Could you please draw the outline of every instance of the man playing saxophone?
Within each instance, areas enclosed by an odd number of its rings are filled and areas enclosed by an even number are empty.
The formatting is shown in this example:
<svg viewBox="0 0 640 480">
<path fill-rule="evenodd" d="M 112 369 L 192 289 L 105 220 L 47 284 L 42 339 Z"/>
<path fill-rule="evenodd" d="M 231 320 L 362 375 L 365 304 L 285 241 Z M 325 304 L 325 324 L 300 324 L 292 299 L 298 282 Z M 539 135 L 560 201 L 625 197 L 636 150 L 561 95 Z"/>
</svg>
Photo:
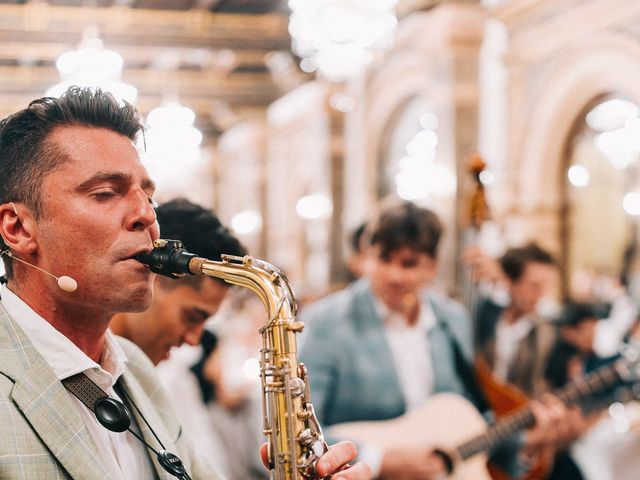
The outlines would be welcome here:
<svg viewBox="0 0 640 480">
<path fill-rule="evenodd" d="M 206 480 L 220 478 L 192 449 L 154 375 L 152 363 L 135 345 L 116 337 L 109 330 L 110 319 L 119 312 L 141 312 L 151 304 L 154 276 L 135 256 L 150 251 L 159 234 L 153 204 L 154 185 L 140 161 L 134 141 L 142 126 L 132 105 L 118 103 L 111 95 L 95 90 L 72 87 L 60 98 L 41 98 L 0 123 L 0 232 L 3 240 L 2 251 L 8 281 L 0 292 L 0 432 L 0 477 L 16 479 L 166 479 L 173 476 Z M 131 408 L 129 432 L 117 433 L 97 401 L 92 408 L 67 386 L 71 376 L 106 394 L 109 407 L 127 403 Z M 370 477 L 367 467 L 361 464 L 342 470 L 355 454 L 355 447 L 349 442 L 335 445 L 315 465 L 320 476 L 336 472 L 333 478 L 362 480 Z M 174 467 L 180 461 L 179 475 Z"/>
</svg>

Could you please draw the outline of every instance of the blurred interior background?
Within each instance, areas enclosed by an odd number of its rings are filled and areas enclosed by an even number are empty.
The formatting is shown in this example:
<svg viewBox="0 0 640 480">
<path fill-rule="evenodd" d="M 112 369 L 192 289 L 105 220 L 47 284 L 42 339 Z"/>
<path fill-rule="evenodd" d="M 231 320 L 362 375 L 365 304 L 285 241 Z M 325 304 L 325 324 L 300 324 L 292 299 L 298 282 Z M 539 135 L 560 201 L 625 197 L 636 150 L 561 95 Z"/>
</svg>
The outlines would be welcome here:
<svg viewBox="0 0 640 480">
<path fill-rule="evenodd" d="M 435 209 L 447 223 L 440 283 L 450 294 L 459 291 L 460 274 L 456 264 L 467 240 L 469 199 L 480 186 L 485 190 L 491 214 L 477 234 L 487 251 L 498 254 L 507 246 L 535 240 L 558 255 L 563 268 L 559 294 L 601 299 L 624 270 L 634 273 L 640 199 L 638 156 L 640 149 L 640 0 L 288 0 L 0 0 L 0 114 L 4 117 L 44 94 L 56 95 L 72 84 L 100 86 L 137 105 L 147 121 L 143 158 L 159 186 L 159 202 L 180 195 L 214 209 L 255 255 L 283 268 L 299 294 L 314 297 L 347 281 L 348 234 L 370 215 L 379 200 L 394 195 Z M 470 160 L 478 153 L 487 166 L 476 178 L 469 171 Z"/>
</svg>

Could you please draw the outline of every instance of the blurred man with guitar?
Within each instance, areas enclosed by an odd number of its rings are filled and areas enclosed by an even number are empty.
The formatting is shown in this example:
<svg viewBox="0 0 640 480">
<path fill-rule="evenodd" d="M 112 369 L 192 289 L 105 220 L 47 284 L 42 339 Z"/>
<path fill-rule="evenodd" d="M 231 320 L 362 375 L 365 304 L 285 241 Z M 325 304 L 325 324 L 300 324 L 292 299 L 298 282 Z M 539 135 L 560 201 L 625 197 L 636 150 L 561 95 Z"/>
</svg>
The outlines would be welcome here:
<svg viewBox="0 0 640 480">
<path fill-rule="evenodd" d="M 301 315 L 308 325 L 301 342 L 301 358 L 309 370 L 312 392 L 318 418 L 337 438 L 346 435 L 360 439 L 362 456 L 379 478 L 401 480 L 443 478 L 450 459 L 435 453 L 434 448 L 447 438 L 468 439 L 486 428 L 481 416 L 472 407 L 470 415 L 457 414 L 454 408 L 463 396 L 474 401 L 482 409 L 470 365 L 473 357 L 471 322 L 467 312 L 461 305 L 428 289 L 437 274 L 437 250 L 443 229 L 436 213 L 411 203 L 384 205 L 365 233 L 366 258 L 363 279 L 307 308 Z M 566 412 L 561 403 L 552 401 L 548 406 L 536 402 L 531 406 L 536 426 L 523 436 L 509 438 L 504 465 L 514 473 L 522 466 L 517 449 L 529 454 L 556 436 L 558 424 Z M 436 406 L 437 417 L 422 423 L 410 415 L 431 399 Z M 357 424 L 350 431 L 348 422 L 376 421 L 380 428 Z M 487 479 L 486 470 L 456 478 Z"/>
<path fill-rule="evenodd" d="M 487 363 L 494 375 L 501 379 L 514 385 L 529 397 L 541 394 L 548 389 L 543 377 L 549 353 L 556 340 L 556 333 L 554 327 L 537 313 L 537 308 L 540 301 L 553 287 L 556 274 L 555 262 L 551 254 L 532 242 L 524 247 L 509 249 L 498 261 L 502 277 L 498 282 L 498 289 L 503 288 L 502 295 L 494 291 L 493 295 L 482 298 L 477 306 L 475 334 L 477 354 Z"/>
</svg>

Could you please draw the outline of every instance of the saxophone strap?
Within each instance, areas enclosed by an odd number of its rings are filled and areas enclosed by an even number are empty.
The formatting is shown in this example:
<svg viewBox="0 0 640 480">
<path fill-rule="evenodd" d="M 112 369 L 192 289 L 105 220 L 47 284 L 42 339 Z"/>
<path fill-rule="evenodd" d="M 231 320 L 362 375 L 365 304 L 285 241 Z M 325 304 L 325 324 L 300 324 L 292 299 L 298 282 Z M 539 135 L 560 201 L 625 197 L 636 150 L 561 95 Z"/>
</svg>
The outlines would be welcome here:
<svg viewBox="0 0 640 480">
<path fill-rule="evenodd" d="M 66 389 L 82 402 L 85 406 L 95 414 L 94 406 L 96 401 L 102 398 L 108 397 L 108 394 L 92 381 L 83 373 L 79 373 L 70 377 L 63 379 L 62 382 Z"/>
<path fill-rule="evenodd" d="M 179 457 L 166 449 L 159 438 L 138 407 L 134 403 L 121 383 L 119 378 L 113 388 L 122 400 L 111 397 L 85 374 L 82 372 L 62 380 L 63 386 L 94 414 L 99 423 L 108 430 L 118 433 L 128 431 L 151 451 L 156 455 L 158 463 L 168 473 L 181 480 L 191 480 Z M 156 439 L 161 448 L 160 450 L 154 449 L 141 435 L 129 427 L 136 421 L 127 408 L 126 402 L 133 406 Z"/>
</svg>

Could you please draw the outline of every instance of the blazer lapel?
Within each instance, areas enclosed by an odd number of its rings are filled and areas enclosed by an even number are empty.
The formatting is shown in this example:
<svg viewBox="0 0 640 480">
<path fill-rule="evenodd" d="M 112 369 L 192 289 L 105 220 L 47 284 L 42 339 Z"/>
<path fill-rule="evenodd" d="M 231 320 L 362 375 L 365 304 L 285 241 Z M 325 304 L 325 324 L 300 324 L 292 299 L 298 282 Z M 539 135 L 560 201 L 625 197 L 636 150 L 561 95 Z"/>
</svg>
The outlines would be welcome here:
<svg viewBox="0 0 640 480">
<path fill-rule="evenodd" d="M 376 308 L 376 301 L 368 281 L 360 280 L 353 286 L 355 290 L 350 307 L 350 318 L 360 337 L 355 348 L 359 349 L 360 355 L 370 359 L 369 364 L 376 366 L 376 385 L 378 392 L 377 398 L 379 402 L 384 402 L 395 415 L 404 413 L 406 409 L 406 400 L 401 387 L 392 352 L 385 333 L 384 322 Z"/>
<path fill-rule="evenodd" d="M 4 308 L 0 307 L 0 370 L 15 382 L 11 395 L 13 400 L 42 441 L 61 465 L 72 478 L 108 479 L 109 476 L 99 457 L 97 448 L 68 393 L 49 366 L 37 352 L 27 337 L 17 324 L 9 317 Z"/>
<path fill-rule="evenodd" d="M 537 332 L 534 326 L 528 334 L 521 342 L 515 359 L 508 372 L 508 381 L 517 386 L 528 394 L 532 394 L 535 373 L 534 371 L 535 359 L 537 352 L 536 348 L 537 344 Z"/>
</svg>

